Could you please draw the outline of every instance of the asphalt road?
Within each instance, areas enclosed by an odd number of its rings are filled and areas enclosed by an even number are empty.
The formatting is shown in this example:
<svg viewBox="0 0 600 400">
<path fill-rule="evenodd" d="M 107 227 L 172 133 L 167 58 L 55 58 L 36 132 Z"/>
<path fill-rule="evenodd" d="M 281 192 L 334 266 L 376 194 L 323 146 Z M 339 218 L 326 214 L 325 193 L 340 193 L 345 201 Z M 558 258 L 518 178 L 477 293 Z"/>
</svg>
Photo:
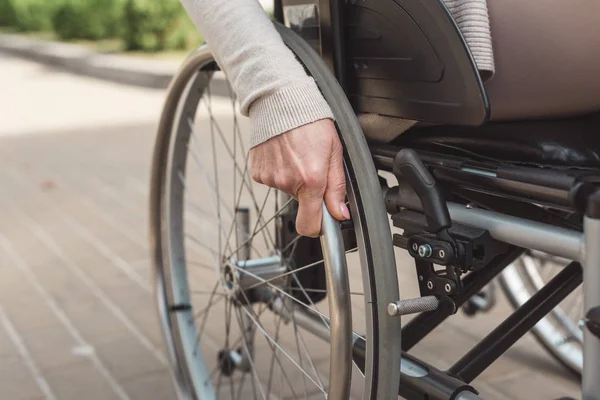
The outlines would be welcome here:
<svg viewBox="0 0 600 400">
<path fill-rule="evenodd" d="M 158 400 L 174 398 L 164 349 L 154 308 L 147 238 L 147 209 L 150 159 L 157 120 L 164 97 L 163 91 L 122 86 L 67 74 L 53 69 L 0 54 L 0 399 L 14 400 L 61 399 L 133 399 Z M 554 399 L 568 395 L 578 398 L 577 380 L 546 354 L 531 336 L 526 336 L 476 381 L 475 385 L 486 399 Z M 459 314 L 448 321 L 415 350 L 415 354 L 441 369 L 447 368 L 506 316 L 510 308 L 501 295 L 499 305 L 487 314 L 471 319 Z M 399 254 L 399 266 L 402 294 L 405 298 L 415 295 L 415 277 L 408 259 Z"/>
</svg>

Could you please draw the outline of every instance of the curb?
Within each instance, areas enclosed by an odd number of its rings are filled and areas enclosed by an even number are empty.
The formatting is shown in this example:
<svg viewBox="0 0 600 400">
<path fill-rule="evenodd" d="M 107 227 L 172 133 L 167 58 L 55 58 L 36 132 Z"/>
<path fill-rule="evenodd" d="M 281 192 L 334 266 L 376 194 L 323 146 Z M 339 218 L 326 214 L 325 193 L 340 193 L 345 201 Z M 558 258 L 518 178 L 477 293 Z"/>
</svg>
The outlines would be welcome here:
<svg viewBox="0 0 600 400">
<path fill-rule="evenodd" d="M 17 35 L 0 34 L 0 51 L 34 61 L 66 70 L 73 73 L 140 87 L 165 89 L 180 66 L 181 62 L 150 60 L 145 60 L 124 56 L 93 53 L 83 46 L 47 41 L 36 40 Z"/>
</svg>

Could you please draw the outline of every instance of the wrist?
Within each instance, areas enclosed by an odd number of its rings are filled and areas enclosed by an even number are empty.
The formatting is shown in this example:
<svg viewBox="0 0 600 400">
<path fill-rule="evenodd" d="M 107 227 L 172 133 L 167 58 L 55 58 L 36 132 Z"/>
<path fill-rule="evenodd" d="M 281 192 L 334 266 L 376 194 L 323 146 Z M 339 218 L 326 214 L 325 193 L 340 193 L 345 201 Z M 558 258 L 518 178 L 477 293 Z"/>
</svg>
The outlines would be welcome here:
<svg viewBox="0 0 600 400">
<path fill-rule="evenodd" d="M 323 119 L 334 119 L 332 112 L 313 79 L 307 77 L 307 79 L 288 86 L 254 101 L 250 107 L 249 111 L 252 127 L 250 146 L 254 147 L 277 135 L 307 124 Z"/>
</svg>

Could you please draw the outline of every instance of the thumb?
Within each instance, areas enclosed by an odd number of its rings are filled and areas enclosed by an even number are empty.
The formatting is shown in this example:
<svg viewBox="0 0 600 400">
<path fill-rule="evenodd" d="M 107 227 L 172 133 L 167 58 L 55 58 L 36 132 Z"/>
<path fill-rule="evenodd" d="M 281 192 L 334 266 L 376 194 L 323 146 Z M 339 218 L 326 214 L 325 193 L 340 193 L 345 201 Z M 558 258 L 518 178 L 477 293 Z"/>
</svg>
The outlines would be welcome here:
<svg viewBox="0 0 600 400">
<path fill-rule="evenodd" d="M 299 235 L 313 237 L 318 237 L 321 231 L 322 215 L 323 190 L 309 190 L 303 189 L 298 194 L 299 205 L 296 220 L 296 229 Z"/>
<path fill-rule="evenodd" d="M 325 193 L 325 203 L 330 214 L 338 220 L 342 221 L 350 219 L 349 211 L 345 203 L 346 185 L 343 163 L 343 152 L 341 143 L 337 142 L 332 151 L 327 178 L 327 185 Z"/>
</svg>

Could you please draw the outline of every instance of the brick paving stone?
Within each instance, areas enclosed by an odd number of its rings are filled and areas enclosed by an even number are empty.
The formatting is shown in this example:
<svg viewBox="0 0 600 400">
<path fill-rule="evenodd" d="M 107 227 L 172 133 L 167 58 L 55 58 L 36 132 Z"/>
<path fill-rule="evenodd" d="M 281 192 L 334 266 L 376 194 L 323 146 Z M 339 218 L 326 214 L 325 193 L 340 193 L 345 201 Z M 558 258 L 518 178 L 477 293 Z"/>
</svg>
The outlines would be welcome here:
<svg viewBox="0 0 600 400">
<path fill-rule="evenodd" d="M 39 368 L 44 373 L 51 370 L 88 362 L 87 356 L 77 353 L 78 344 L 68 333 L 64 326 L 57 324 L 25 332 L 22 335 L 23 342 L 26 347 Z"/>
<path fill-rule="evenodd" d="M 221 387 L 217 392 L 220 399 L 238 399 L 242 400 L 259 399 L 263 398 L 260 390 L 257 385 L 251 385 L 250 378 L 246 378 L 244 382 L 236 381 L 232 384 L 228 383 L 224 378 Z M 266 385 L 262 389 L 266 397 L 268 391 Z M 271 391 L 271 398 L 275 397 Z"/>
<path fill-rule="evenodd" d="M 95 347 L 100 358 L 114 375 L 121 381 L 127 380 L 138 376 L 164 369 L 166 366 L 159 361 L 139 343 L 137 339 L 133 337 L 129 337 L 107 342 Z"/>
<path fill-rule="evenodd" d="M 155 400 L 175 400 L 175 395 L 172 386 L 172 379 L 169 370 L 161 370 L 152 373 L 148 373 L 126 381 L 122 384 L 131 400 L 146 400 L 150 399 Z"/>
<path fill-rule="evenodd" d="M 164 340 L 162 332 L 159 328 L 160 326 L 158 313 L 154 308 L 154 299 L 149 299 L 150 301 L 145 302 L 137 308 L 127 308 L 132 321 L 143 330 L 144 333 L 153 345 L 159 348 L 164 347 Z"/>
<path fill-rule="evenodd" d="M 506 399 L 547 399 L 551 400 L 558 399 L 562 397 L 570 397 L 577 398 L 578 394 L 573 391 L 571 383 L 554 376 L 552 384 L 548 382 L 548 377 L 534 372 L 523 371 L 519 376 L 506 381 L 490 383 L 491 386 L 506 396 Z"/>
<path fill-rule="evenodd" d="M 20 332 L 25 332 L 45 327 L 53 324 L 57 320 L 49 311 L 43 300 L 33 293 L 29 293 L 28 295 L 16 296 L 9 300 L 2 301 L 6 311 L 14 325 L 17 327 Z M 32 291 L 31 286 L 28 291 Z"/>
<path fill-rule="evenodd" d="M 84 365 L 77 365 L 56 369 L 45 374 L 45 377 L 53 391 L 54 391 L 59 399 L 72 400 L 88 399 L 107 400 L 115 400 L 120 398 L 115 391 L 103 376 L 90 364 Z"/>
<path fill-rule="evenodd" d="M 90 363 L 88 352 L 94 350 L 88 346 L 81 347 L 79 346 L 73 346 L 69 348 L 59 347 L 51 347 L 41 348 L 31 353 L 38 367 L 43 375 L 54 370 Z"/>
<path fill-rule="evenodd" d="M 14 346 L 9 335 L 4 328 L 5 327 L 0 327 L 0 359 L 7 357 L 14 356 L 18 356 L 18 350 Z"/>
<path fill-rule="evenodd" d="M 26 400 L 33 397 L 38 397 L 43 395 L 23 360 L 17 355 L 0 358 L 0 399 L 21 400 Z"/>
<path fill-rule="evenodd" d="M 132 334 L 123 324 L 118 321 L 114 315 L 104 307 L 99 307 L 91 312 L 87 311 L 71 314 L 70 319 L 77 325 L 88 342 L 93 345 L 96 346 L 119 339 L 128 337 Z"/>
</svg>

